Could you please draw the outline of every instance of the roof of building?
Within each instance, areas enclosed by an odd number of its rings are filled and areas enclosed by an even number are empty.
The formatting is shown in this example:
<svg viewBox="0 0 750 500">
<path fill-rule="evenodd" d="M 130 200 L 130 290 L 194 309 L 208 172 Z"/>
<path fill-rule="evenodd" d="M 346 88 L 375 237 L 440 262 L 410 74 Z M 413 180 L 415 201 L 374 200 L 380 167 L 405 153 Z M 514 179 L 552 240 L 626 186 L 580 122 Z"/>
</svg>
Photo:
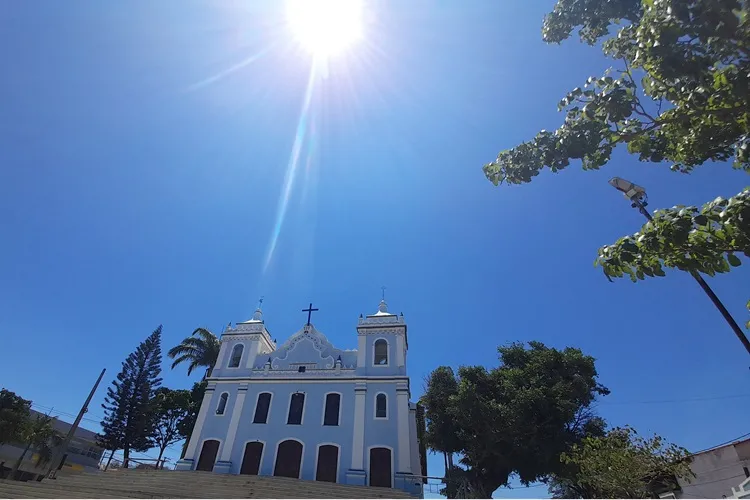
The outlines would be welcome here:
<svg viewBox="0 0 750 500">
<path fill-rule="evenodd" d="M 79 425 L 74 434 L 76 438 L 92 441 L 96 441 L 97 433 L 84 428 Z M 65 435 L 68 433 L 72 426 L 72 424 L 60 419 L 59 417 L 55 417 L 52 424 L 54 429 Z M 31 409 L 32 418 L 38 415 L 44 415 L 46 414 Z"/>
</svg>

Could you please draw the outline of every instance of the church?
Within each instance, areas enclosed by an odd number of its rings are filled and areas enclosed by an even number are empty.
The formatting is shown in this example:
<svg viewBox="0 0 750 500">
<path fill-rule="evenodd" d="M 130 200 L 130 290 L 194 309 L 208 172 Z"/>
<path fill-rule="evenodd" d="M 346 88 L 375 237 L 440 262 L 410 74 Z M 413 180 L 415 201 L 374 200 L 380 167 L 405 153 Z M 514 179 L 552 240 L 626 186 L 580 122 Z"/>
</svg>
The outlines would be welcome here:
<svg viewBox="0 0 750 500">
<path fill-rule="evenodd" d="M 417 405 L 410 401 L 410 385 L 406 369 L 408 345 L 407 328 L 403 315 L 391 314 L 384 299 L 374 314 L 359 318 L 356 330 L 357 349 L 343 350 L 333 346 L 311 322 L 312 303 L 307 310 L 307 323 L 278 348 L 266 327 L 260 306 L 250 320 L 227 327 L 221 336 L 221 348 L 215 365 L 207 379 L 208 385 L 185 455 L 176 465 L 176 470 L 199 470 L 233 474 L 275 475 L 310 480 L 396 488 L 421 498 L 426 459 L 419 444 L 418 433 Z"/>
</svg>

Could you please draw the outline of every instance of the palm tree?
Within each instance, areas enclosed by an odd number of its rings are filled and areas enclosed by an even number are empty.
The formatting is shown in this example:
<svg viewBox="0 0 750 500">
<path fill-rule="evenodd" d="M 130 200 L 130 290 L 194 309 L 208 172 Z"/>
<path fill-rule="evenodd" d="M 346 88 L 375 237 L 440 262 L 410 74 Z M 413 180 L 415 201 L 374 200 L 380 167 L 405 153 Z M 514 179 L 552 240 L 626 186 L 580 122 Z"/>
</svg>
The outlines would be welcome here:
<svg viewBox="0 0 750 500">
<path fill-rule="evenodd" d="M 193 370 L 200 366 L 206 367 L 206 371 L 203 378 L 205 379 L 209 374 L 210 370 L 215 364 L 217 360 L 220 348 L 220 340 L 209 330 L 205 328 L 196 328 L 190 337 L 183 339 L 181 343 L 168 351 L 168 356 L 174 360 L 171 366 L 172 370 L 179 364 L 189 361 L 187 373 L 189 377 Z"/>
<path fill-rule="evenodd" d="M 62 438 L 59 432 L 55 430 L 52 423 L 55 419 L 47 415 L 37 415 L 35 419 L 28 419 L 21 432 L 21 437 L 26 446 L 23 452 L 14 465 L 10 474 L 10 478 L 15 478 L 26 454 L 31 450 L 37 454 L 36 467 L 41 466 L 47 463 L 51 460 L 53 449 L 61 444 Z"/>
</svg>

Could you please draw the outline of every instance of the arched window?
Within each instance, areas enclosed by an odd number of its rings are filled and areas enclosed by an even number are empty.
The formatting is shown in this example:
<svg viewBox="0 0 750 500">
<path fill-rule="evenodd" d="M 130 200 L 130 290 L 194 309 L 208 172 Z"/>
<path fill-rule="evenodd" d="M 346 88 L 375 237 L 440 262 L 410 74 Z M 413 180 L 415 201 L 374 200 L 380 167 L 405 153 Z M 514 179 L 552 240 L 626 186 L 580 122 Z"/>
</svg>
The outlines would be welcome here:
<svg viewBox="0 0 750 500">
<path fill-rule="evenodd" d="M 228 367 L 231 368 L 236 368 L 240 366 L 240 364 L 244 348 L 244 344 L 237 344 L 233 348 Z"/>
<path fill-rule="evenodd" d="M 379 393 L 376 395 L 375 414 L 375 418 L 380 418 L 384 419 L 388 417 L 387 408 L 387 395 L 383 393 Z"/>
<path fill-rule="evenodd" d="M 388 342 L 384 339 L 377 339 L 374 344 L 374 365 L 388 365 Z"/>
<path fill-rule="evenodd" d="M 219 415 L 223 415 L 225 412 L 229 394 L 225 392 L 221 394 L 216 410 L 216 414 Z"/>
<path fill-rule="evenodd" d="M 305 397 L 305 393 L 294 393 L 291 397 L 289 410 L 287 424 L 290 425 L 301 425 L 303 413 Z"/>
<path fill-rule="evenodd" d="M 270 407 L 271 400 L 272 394 L 266 392 L 258 395 L 258 397 L 255 411 L 253 423 L 259 423 L 263 424 L 267 423 L 267 419 Z"/>
<path fill-rule="evenodd" d="M 324 419 L 323 426 L 339 426 L 340 398 L 342 397 L 337 393 L 330 393 L 326 395 L 325 402 Z"/>
</svg>

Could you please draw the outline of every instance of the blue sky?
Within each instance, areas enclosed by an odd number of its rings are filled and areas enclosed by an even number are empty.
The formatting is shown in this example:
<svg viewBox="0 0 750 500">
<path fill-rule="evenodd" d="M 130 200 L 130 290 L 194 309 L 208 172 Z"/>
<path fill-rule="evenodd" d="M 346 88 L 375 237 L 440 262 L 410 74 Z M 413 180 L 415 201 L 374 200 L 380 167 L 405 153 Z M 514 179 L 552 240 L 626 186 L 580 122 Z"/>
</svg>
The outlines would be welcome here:
<svg viewBox="0 0 750 500">
<path fill-rule="evenodd" d="M 199 325 L 218 332 L 226 323 L 248 319 L 262 294 L 267 327 L 282 341 L 306 321 L 301 309 L 314 302 L 316 326 L 341 348 L 356 347 L 356 317 L 375 310 L 384 284 L 391 309 L 404 314 L 410 329 L 409 362 L 413 400 L 421 393 L 423 377 L 438 365 L 496 364 L 496 345 L 537 339 L 555 347 L 575 346 L 596 357 L 601 381 L 613 391 L 598 408 L 613 425 L 631 424 L 644 433 L 656 433 L 695 451 L 748 433 L 748 357 L 724 321 L 688 275 L 677 273 L 635 285 L 626 280 L 610 284 L 592 264 L 598 247 L 639 228 L 643 220 L 606 181 L 616 174 L 648 187 L 652 208 L 701 203 L 720 195 L 730 196 L 749 184 L 747 175 L 722 164 L 707 165 L 689 176 L 671 173 L 665 165 L 641 164 L 620 151 L 601 172 L 583 172 L 576 166 L 558 174 L 545 173 L 526 186 L 494 188 L 480 168 L 501 150 L 561 123 L 555 105 L 566 92 L 611 65 L 597 50 L 572 40 L 558 47 L 541 42 L 541 19 L 555 2 L 391 2 L 370 4 L 366 38 L 315 78 L 307 112 L 301 114 L 311 69 L 311 56 L 298 48 L 285 26 L 281 2 L 138 1 L 122 3 L 81 2 L 16 2 L 3 9 L 0 42 L 4 76 L 0 81 L 0 208 L 3 243 L 0 247 L 0 384 L 45 407 L 75 414 L 102 367 L 109 385 L 124 358 L 159 324 L 164 324 L 164 352 Z M 746 266 L 708 281 L 737 319 L 745 323 L 750 273 Z M 171 387 L 189 387 L 200 375 L 187 379 L 184 368 L 170 371 L 165 361 L 164 382 Z M 544 496 L 546 489 L 499 491 L 497 496 Z M 90 418 L 101 416 L 102 386 L 91 407 Z M 430 457 L 430 474 L 442 474 L 440 457 Z M 302 145 L 297 163 L 290 161 L 296 136 Z M 278 237 L 268 267 L 265 262 L 277 227 Z"/>
</svg>

